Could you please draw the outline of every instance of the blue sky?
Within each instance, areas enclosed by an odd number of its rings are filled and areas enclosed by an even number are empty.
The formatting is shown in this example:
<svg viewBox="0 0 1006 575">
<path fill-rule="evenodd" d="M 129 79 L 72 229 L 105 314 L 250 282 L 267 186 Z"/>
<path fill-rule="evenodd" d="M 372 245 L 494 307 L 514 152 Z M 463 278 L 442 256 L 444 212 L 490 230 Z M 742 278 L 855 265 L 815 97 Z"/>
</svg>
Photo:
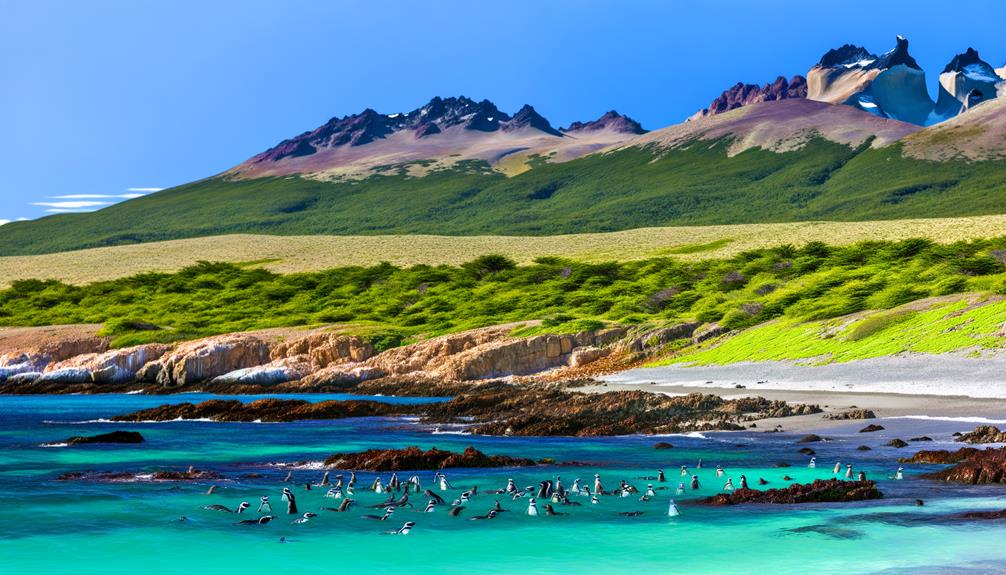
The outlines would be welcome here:
<svg viewBox="0 0 1006 575">
<path fill-rule="evenodd" d="M 416 108 L 434 95 L 489 98 L 507 112 L 529 102 L 556 126 L 594 117 L 613 107 L 653 129 L 680 121 L 737 81 L 765 83 L 781 75 L 802 74 L 829 48 L 851 41 L 879 53 L 892 47 L 896 33 L 907 36 L 935 94 L 936 75 L 954 54 L 972 45 L 997 68 L 1006 62 L 1001 26 L 1006 20 L 1006 2 L 976 0 L 967 3 L 890 1 L 866 3 L 766 0 L 761 2 L 555 1 L 276 1 L 238 0 L 108 1 L 0 0 L 0 221 L 43 216 L 50 210 L 92 209 L 152 189 L 172 186 L 215 174 L 284 139 L 321 124 L 329 118 L 371 107 L 386 113 Z"/>
</svg>

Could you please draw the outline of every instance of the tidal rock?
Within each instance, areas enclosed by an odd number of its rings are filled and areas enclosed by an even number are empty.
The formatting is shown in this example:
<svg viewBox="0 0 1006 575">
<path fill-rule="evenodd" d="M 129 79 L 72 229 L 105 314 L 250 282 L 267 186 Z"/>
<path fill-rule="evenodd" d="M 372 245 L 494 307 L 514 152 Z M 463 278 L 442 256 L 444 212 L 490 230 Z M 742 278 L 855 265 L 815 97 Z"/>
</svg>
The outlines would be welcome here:
<svg viewBox="0 0 1006 575">
<path fill-rule="evenodd" d="M 871 424 L 859 430 L 859 433 L 869 433 L 874 432 L 881 431 L 885 429 L 883 426 L 875 424 Z"/>
<path fill-rule="evenodd" d="M 927 436 L 921 436 L 917 437 L 914 437 L 909 440 L 911 442 L 931 442 L 934 440 L 933 439 Z"/>
<path fill-rule="evenodd" d="M 997 427 L 989 425 L 982 425 L 977 427 L 972 431 L 958 436 L 957 441 L 972 444 L 1001 443 L 1006 443 L 1006 432 L 1000 431 Z"/>
<path fill-rule="evenodd" d="M 900 438 L 896 438 L 891 440 L 885 445 L 890 447 L 899 448 L 903 448 L 908 446 L 909 444 L 903 440 L 899 439 Z"/>
<path fill-rule="evenodd" d="M 666 442 L 658 442 L 653 445 L 653 448 L 659 450 L 663 450 L 672 449 L 673 447 L 672 443 Z"/>
<path fill-rule="evenodd" d="M 210 400 L 196 404 L 188 403 L 170 404 L 113 417 L 113 421 L 131 422 L 185 420 L 204 420 L 240 422 L 285 422 L 303 420 L 315 420 L 407 414 L 417 412 L 416 406 L 359 400 L 341 401 L 332 400 L 313 403 L 302 400 L 273 399 L 269 398 L 246 403 L 236 400 Z"/>
<path fill-rule="evenodd" d="M 870 451 L 873 449 L 868 446 L 864 445 L 861 445 L 856 448 L 857 451 Z"/>
<path fill-rule="evenodd" d="M 920 451 L 911 457 L 905 458 L 900 458 L 898 462 L 905 463 L 934 464 L 950 464 L 959 463 L 980 452 L 977 448 L 963 448 L 957 451 L 939 450 L 926 450 Z"/>
<path fill-rule="evenodd" d="M 497 455 L 488 456 L 470 446 L 461 453 L 440 450 L 435 448 L 425 451 L 417 447 L 413 446 L 402 449 L 374 449 L 359 453 L 341 453 L 332 455 L 325 460 L 325 466 L 350 470 L 383 471 L 424 470 L 432 470 L 450 468 L 477 468 L 531 466 L 536 465 L 535 461 L 525 458 L 517 458 Z"/>
<path fill-rule="evenodd" d="M 823 441 L 823 438 L 815 434 L 810 434 L 800 438 L 797 442 L 799 444 L 817 442 Z"/>
<path fill-rule="evenodd" d="M 884 497 L 878 489 L 875 481 L 845 481 L 837 479 L 826 480 L 816 480 L 810 484 L 793 484 L 785 488 L 764 490 L 746 489 L 738 489 L 728 494 L 720 494 L 707 498 L 702 502 L 712 505 L 762 504 L 788 504 L 848 502 L 878 499 Z"/>
<path fill-rule="evenodd" d="M 1006 448 L 988 448 L 984 450 L 980 450 L 973 448 L 965 448 L 958 451 L 947 454 L 947 459 L 964 457 L 959 463 L 947 469 L 924 475 L 924 477 L 966 484 L 1006 484 Z M 921 453 L 915 456 L 920 457 Z"/>
<path fill-rule="evenodd" d="M 44 444 L 48 446 L 55 445 L 66 445 L 70 446 L 88 444 L 136 444 L 145 442 L 143 437 L 139 432 L 131 431 L 115 431 L 107 433 L 90 436 L 75 436 L 60 442 L 55 442 Z"/>
</svg>

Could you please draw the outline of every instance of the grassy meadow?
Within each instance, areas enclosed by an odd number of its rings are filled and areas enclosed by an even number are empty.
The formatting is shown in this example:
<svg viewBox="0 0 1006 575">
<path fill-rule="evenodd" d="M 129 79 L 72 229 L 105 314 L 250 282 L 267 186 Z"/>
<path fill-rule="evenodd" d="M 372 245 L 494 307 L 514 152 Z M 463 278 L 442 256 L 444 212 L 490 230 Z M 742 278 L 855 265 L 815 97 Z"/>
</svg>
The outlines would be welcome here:
<svg viewBox="0 0 1006 575">
<path fill-rule="evenodd" d="M 344 266 L 365 266 L 384 261 L 403 267 L 418 265 L 459 265 L 485 254 L 502 254 L 522 265 L 532 263 L 536 258 L 553 256 L 590 263 L 614 261 L 626 262 L 666 256 L 689 261 L 734 257 L 745 251 L 816 241 L 838 246 L 868 240 L 897 241 L 920 236 L 941 243 L 1006 235 L 1006 215 L 857 222 L 810 222 L 645 228 L 617 232 L 543 236 L 436 236 L 432 235 L 328 236 L 287 236 L 240 234 L 126 245 L 38 255 L 0 257 L 0 289 L 15 281 L 29 279 L 53 279 L 76 286 L 149 272 L 172 273 L 202 261 L 227 262 L 281 273 L 314 272 Z"/>
<path fill-rule="evenodd" d="M 1006 237 L 941 244 L 925 239 L 861 242 L 844 246 L 813 242 L 797 247 L 789 244 L 745 251 L 730 257 L 687 259 L 668 256 L 621 262 L 582 262 L 548 255 L 523 266 L 502 255 L 487 255 L 460 265 L 342 266 L 321 271 L 280 274 L 259 267 L 203 262 L 172 273 L 146 273 L 78 286 L 54 280 L 19 280 L 0 292 L 0 326 L 101 323 L 119 346 L 151 341 L 170 341 L 227 332 L 290 326 L 339 325 L 342 331 L 368 336 L 380 347 L 392 347 L 419 335 L 435 335 L 500 323 L 539 319 L 552 332 L 572 332 L 613 324 L 646 328 L 690 320 L 733 328 L 798 331 L 806 324 L 820 331 L 827 321 L 873 310 L 889 310 L 928 298 L 941 298 L 938 305 L 950 305 L 964 293 L 987 299 L 1006 292 Z M 956 311 L 932 309 L 933 316 L 915 315 L 879 320 L 871 313 L 849 319 L 867 326 L 848 324 L 861 345 L 893 325 L 903 332 L 915 322 L 942 328 L 936 317 Z M 999 342 L 996 327 L 1003 305 L 981 307 L 992 315 L 965 328 L 946 325 L 956 344 L 939 347 L 985 347 Z M 775 333 L 754 331 L 735 357 L 745 357 L 763 336 Z M 806 352 L 807 357 L 836 352 L 837 338 Z M 800 350 L 789 341 L 768 347 Z M 886 353 L 901 349 L 894 344 L 884 348 Z M 714 353 L 727 354 L 731 348 L 722 346 Z M 830 330 L 848 341 L 846 331 Z"/>
</svg>

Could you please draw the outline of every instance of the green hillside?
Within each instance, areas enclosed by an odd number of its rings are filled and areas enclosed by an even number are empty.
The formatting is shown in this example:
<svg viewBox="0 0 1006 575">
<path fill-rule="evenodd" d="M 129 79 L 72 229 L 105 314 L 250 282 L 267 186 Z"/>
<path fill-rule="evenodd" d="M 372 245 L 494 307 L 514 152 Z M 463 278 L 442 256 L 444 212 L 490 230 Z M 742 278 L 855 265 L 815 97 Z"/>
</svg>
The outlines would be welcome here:
<svg viewBox="0 0 1006 575">
<path fill-rule="evenodd" d="M 903 158 L 898 145 L 873 150 L 866 145 L 856 149 L 817 138 L 798 151 L 779 153 L 753 148 L 729 158 L 729 140 L 699 141 L 673 151 L 635 148 L 553 164 L 535 161 L 535 168 L 509 179 L 479 162 L 468 162 L 420 178 L 408 177 L 396 166 L 361 181 L 322 182 L 294 177 L 251 180 L 206 179 L 87 214 L 60 215 L 0 226 L 0 255 L 31 254 L 159 240 L 241 232 L 280 234 L 349 234 L 542 235 L 620 230 L 648 226 L 758 223 L 815 220 L 849 221 L 1006 213 L 1006 161 L 967 162 L 963 161 L 936 162 Z"/>
</svg>

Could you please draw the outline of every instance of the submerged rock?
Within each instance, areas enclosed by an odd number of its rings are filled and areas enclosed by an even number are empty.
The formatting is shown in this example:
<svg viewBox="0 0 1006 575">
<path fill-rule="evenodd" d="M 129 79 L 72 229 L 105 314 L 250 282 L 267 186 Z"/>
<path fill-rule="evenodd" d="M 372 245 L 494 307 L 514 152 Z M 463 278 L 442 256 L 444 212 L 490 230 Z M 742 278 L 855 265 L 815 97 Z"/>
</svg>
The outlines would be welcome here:
<svg viewBox="0 0 1006 575">
<path fill-rule="evenodd" d="M 883 498 L 882 493 L 877 489 L 875 481 L 845 481 L 837 479 L 817 480 L 810 484 L 793 484 L 785 488 L 763 490 L 740 489 L 728 494 L 720 494 L 704 499 L 703 503 L 714 505 L 731 505 L 756 503 L 763 504 L 789 504 L 847 502 L 869 500 Z"/>
<path fill-rule="evenodd" d="M 114 431 L 112 432 L 91 436 L 75 436 L 60 442 L 55 442 L 44 444 L 48 446 L 65 444 L 69 446 L 87 444 L 134 444 L 143 443 L 145 440 L 139 432 L 131 431 Z"/>
<path fill-rule="evenodd" d="M 150 473 L 89 471 L 64 473 L 56 478 L 60 481 L 85 481 L 126 483 L 139 482 L 198 481 L 222 479 L 219 473 L 190 468 L 185 471 L 161 470 Z"/>
<path fill-rule="evenodd" d="M 325 465 L 341 469 L 375 471 L 430 470 L 450 468 L 476 468 L 526 466 L 537 465 L 533 459 L 495 455 L 489 456 L 470 446 L 461 453 L 440 450 L 436 448 L 424 451 L 418 447 L 413 446 L 402 449 L 373 449 L 360 453 L 341 453 L 332 455 L 325 460 Z"/>
</svg>

